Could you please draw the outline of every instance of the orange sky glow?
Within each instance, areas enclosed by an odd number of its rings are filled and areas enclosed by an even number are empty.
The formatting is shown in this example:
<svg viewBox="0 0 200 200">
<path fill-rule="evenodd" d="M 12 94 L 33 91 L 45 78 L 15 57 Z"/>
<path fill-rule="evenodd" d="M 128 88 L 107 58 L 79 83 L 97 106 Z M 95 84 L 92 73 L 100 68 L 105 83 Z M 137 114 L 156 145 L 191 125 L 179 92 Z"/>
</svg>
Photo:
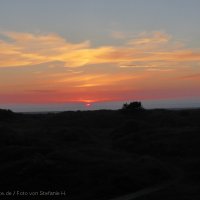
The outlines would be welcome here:
<svg viewBox="0 0 200 200">
<path fill-rule="evenodd" d="M 187 47 L 187 43 L 179 40 L 171 35 L 163 31 L 143 32 L 132 38 L 126 37 L 124 33 L 112 32 L 111 37 L 122 42 L 119 45 L 109 44 L 94 46 L 90 40 L 75 43 L 55 33 L 36 33 L 17 32 L 1 31 L 0 36 L 0 103 L 42 103 L 75 102 L 83 102 L 87 104 L 95 102 L 127 100 L 157 99 L 176 98 L 192 96 L 198 96 L 198 90 L 200 87 L 200 49 Z"/>
</svg>

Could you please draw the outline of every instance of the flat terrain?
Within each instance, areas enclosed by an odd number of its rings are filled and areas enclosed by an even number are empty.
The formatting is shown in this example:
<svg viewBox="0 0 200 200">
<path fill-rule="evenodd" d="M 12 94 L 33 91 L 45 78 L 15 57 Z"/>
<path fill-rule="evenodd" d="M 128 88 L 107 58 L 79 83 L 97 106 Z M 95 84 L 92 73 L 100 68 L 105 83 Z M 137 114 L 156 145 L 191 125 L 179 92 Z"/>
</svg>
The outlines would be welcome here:
<svg viewBox="0 0 200 200">
<path fill-rule="evenodd" d="M 66 191 L 65 195 L 50 196 L 46 194 L 46 199 L 91 200 L 107 200 L 120 198 L 120 200 L 124 200 L 127 195 L 133 195 L 134 199 L 142 200 L 146 199 L 151 200 L 180 200 L 193 200 L 200 199 L 200 110 L 160 110 L 133 110 L 125 113 L 121 110 L 115 111 L 108 110 L 67 112 L 43 114 L 24 114 L 14 113 L 10 111 L 0 110 L 0 192 L 3 192 L 1 196 L 8 191 L 14 192 L 15 191 L 35 192 L 46 191 Z M 39 193 L 31 197 L 29 192 L 27 199 L 38 199 Z"/>
</svg>

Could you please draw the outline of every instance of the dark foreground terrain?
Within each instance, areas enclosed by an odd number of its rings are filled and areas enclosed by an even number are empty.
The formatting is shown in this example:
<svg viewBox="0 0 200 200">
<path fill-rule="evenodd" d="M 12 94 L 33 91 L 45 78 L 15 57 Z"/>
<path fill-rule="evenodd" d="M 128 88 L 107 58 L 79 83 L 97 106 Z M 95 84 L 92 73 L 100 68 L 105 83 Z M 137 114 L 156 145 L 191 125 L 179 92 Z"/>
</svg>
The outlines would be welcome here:
<svg viewBox="0 0 200 200">
<path fill-rule="evenodd" d="M 167 110 L 138 110 L 129 112 L 100 110 L 100 111 L 69 112 L 42 114 L 18 114 L 10 111 L 0 110 L 0 199 L 14 199 L 14 196 L 26 197 L 26 199 L 47 199 L 52 200 L 57 199 L 80 200 L 106 200 L 132 193 L 145 189 L 150 189 L 146 192 L 142 193 L 133 199 L 143 200 L 184 200 L 188 199 L 195 200 L 200 199 L 200 110 L 181 110 L 177 111 Z M 49 192 L 61 192 L 56 194 L 53 194 Z"/>
</svg>

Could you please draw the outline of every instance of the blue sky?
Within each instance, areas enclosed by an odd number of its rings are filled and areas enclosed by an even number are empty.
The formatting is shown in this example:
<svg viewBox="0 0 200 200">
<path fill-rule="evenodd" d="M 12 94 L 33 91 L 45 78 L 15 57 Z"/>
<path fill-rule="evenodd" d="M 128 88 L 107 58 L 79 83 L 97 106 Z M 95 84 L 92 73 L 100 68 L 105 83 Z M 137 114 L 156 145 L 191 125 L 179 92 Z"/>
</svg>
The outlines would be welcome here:
<svg viewBox="0 0 200 200">
<path fill-rule="evenodd" d="M 0 2 L 0 28 L 4 30 L 13 30 L 23 32 L 55 32 L 74 41 L 81 41 L 86 39 L 90 39 L 97 43 L 105 43 L 110 39 L 109 36 L 110 32 L 117 31 L 129 32 L 131 34 L 135 34 L 139 32 L 147 31 L 164 30 L 183 40 L 189 40 L 191 46 L 199 45 L 200 33 L 199 25 L 200 11 L 199 13 L 200 4 L 200 0 L 175 0 L 171 1 L 163 0 L 61 0 L 57 1 L 53 0 L 6 0 Z"/>
</svg>

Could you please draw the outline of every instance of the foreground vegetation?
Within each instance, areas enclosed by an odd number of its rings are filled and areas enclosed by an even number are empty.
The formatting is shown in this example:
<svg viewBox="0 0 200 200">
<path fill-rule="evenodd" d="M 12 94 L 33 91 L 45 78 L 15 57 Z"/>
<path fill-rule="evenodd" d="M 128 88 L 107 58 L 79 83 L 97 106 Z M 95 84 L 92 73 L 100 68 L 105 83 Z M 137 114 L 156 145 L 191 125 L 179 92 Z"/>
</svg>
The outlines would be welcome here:
<svg viewBox="0 0 200 200">
<path fill-rule="evenodd" d="M 115 111 L 103 110 L 95 111 L 51 113 L 47 114 L 19 114 L 4 110 L 0 110 L 0 175 L 1 179 L 0 184 L 1 191 L 12 191 L 16 190 L 23 191 L 66 191 L 66 196 L 57 196 L 51 197 L 51 199 L 88 200 L 101 200 L 113 198 L 122 195 L 175 180 L 176 184 L 149 196 L 148 199 L 186 199 L 192 195 L 194 199 L 199 199 L 200 179 L 200 144 L 200 124 L 199 122 L 200 110 L 147 110 L 141 109 L 127 110 L 127 105 L 121 110 Z M 142 197 L 138 199 L 146 199 L 146 197 Z"/>
</svg>

